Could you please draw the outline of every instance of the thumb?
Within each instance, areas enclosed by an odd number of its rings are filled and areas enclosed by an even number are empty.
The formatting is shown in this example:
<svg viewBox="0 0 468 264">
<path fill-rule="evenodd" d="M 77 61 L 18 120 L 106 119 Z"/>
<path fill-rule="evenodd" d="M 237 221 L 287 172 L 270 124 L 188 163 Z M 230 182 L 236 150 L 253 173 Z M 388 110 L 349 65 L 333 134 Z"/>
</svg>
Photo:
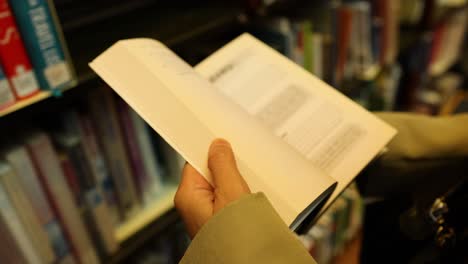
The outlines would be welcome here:
<svg viewBox="0 0 468 264">
<path fill-rule="evenodd" d="M 222 139 L 217 139 L 212 142 L 209 150 L 208 165 L 212 175 L 214 185 L 218 188 L 224 188 L 235 185 L 239 183 L 239 181 L 244 181 L 238 170 L 236 163 L 235 157 L 230 144 L 226 140 Z"/>
</svg>

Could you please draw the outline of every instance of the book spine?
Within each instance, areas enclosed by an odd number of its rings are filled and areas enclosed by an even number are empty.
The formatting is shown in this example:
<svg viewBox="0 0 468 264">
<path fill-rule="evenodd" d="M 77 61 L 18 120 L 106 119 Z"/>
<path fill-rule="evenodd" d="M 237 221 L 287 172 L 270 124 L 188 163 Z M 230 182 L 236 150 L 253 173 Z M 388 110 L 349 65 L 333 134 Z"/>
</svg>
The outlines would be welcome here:
<svg viewBox="0 0 468 264">
<path fill-rule="evenodd" d="M 303 66 L 304 64 L 304 34 L 302 24 L 296 23 L 294 23 L 292 27 L 294 32 L 296 41 L 295 40 L 294 55 L 294 59 L 293 59 L 296 63 L 297 64 Z"/>
<path fill-rule="evenodd" d="M 6 223 L 8 227 L 13 234 L 16 241 L 24 255 L 28 263 L 35 263 L 40 264 L 41 262 L 39 256 L 32 243 L 31 239 L 26 232 L 24 228 L 21 224 L 20 220 L 4 187 L 3 184 L 0 184 L 0 214 Z M 0 177 L 4 177 L 9 172 L 10 168 L 4 164 L 0 164 Z"/>
<path fill-rule="evenodd" d="M 70 85 L 74 80 L 74 75 L 70 64 L 67 60 L 64 52 L 65 46 L 61 44 L 59 24 L 54 22 L 51 10 L 54 4 L 49 4 L 47 0 L 37 0 L 33 1 L 27 0 L 15 0 L 10 3 L 24 41 L 24 44 L 28 51 L 40 85 L 44 89 L 52 90 L 65 88 Z"/>
<path fill-rule="evenodd" d="M 81 193 L 79 181 L 74 171 L 70 161 L 66 156 L 67 155 L 59 155 L 59 158 L 61 166 L 65 176 L 65 178 L 76 202 L 79 203 L 80 201 L 80 191 Z"/>
<path fill-rule="evenodd" d="M 7 78 L 6 77 L 3 70 L 2 66 L 0 64 L 0 110 L 8 107 L 14 104 L 15 103 L 15 99 L 14 95 Z"/>
<path fill-rule="evenodd" d="M 92 230 L 91 234 L 99 250 L 101 256 L 105 256 L 114 253 L 117 249 L 118 245 L 112 234 L 113 234 L 113 225 L 109 225 L 112 221 L 111 216 L 103 198 L 101 190 L 97 188 L 96 184 L 91 178 L 91 170 L 85 157 L 81 142 L 78 140 L 69 140 L 70 144 L 63 144 L 60 146 L 67 154 L 62 155 L 62 163 L 66 164 L 68 168 L 65 174 L 70 174 L 70 178 L 78 178 L 79 188 L 76 199 L 82 213 L 83 217 L 86 221 L 88 227 Z M 72 135 L 69 139 L 75 139 Z"/>
<path fill-rule="evenodd" d="M 352 12 L 349 8 L 345 7 L 341 7 L 338 12 L 338 18 L 339 22 L 338 25 L 338 42 L 337 59 L 335 80 L 335 84 L 340 85 L 343 79 L 345 72 L 345 67 L 347 62 L 350 43 L 351 30 L 352 20 Z"/>
<path fill-rule="evenodd" d="M 48 137 L 44 134 L 40 133 L 28 140 L 28 148 L 32 155 L 33 161 L 38 169 L 40 179 L 52 205 L 56 210 L 65 227 L 66 232 L 77 257 L 81 263 L 99 263 L 99 260 L 93 247 L 88 233 L 82 220 L 77 206 L 73 199 L 72 193 L 68 187 L 56 154 Z"/>
<path fill-rule="evenodd" d="M 90 102 L 91 112 L 94 116 L 95 127 L 97 128 L 110 171 L 114 181 L 119 201 L 121 216 L 129 217 L 135 214 L 139 207 L 137 194 L 131 173 L 130 167 L 123 143 L 123 138 L 121 133 L 114 99 L 112 91 L 108 87 L 103 87 L 94 94 L 90 96 Z"/>
<path fill-rule="evenodd" d="M 14 235 L 9 229 L 6 223 L 2 217 L 0 217 L 0 238 L 2 242 L 2 246 L 0 248 L 0 258 L 3 263 L 27 263 L 27 261 L 19 246 L 16 242 Z"/>
<path fill-rule="evenodd" d="M 322 51 L 323 47 L 323 39 L 322 34 L 318 33 L 314 33 L 313 36 L 312 43 L 313 47 L 313 51 L 312 53 L 314 54 L 313 59 L 313 74 L 317 77 L 321 79 L 323 79 L 323 59 L 322 55 L 323 55 Z"/>
<path fill-rule="evenodd" d="M 154 193 L 158 193 L 162 191 L 163 187 L 163 182 L 162 177 L 163 173 L 159 164 L 158 165 L 158 160 L 157 155 L 152 146 L 150 132 L 147 126 L 145 121 L 132 109 L 130 109 L 130 117 L 132 122 L 135 129 L 137 141 L 141 151 L 141 155 L 143 158 L 144 167 L 147 175 L 149 176 L 149 181 L 152 187 Z"/>
<path fill-rule="evenodd" d="M 387 43 L 386 48 L 384 60 L 385 65 L 390 65 L 394 63 L 398 52 L 399 30 L 399 17 L 400 1 L 385 0 L 385 6 L 384 25 L 388 25 L 387 26 L 384 31 L 386 35 L 385 39 Z"/>
<path fill-rule="evenodd" d="M 0 181 L 7 192 L 12 203 L 23 226 L 38 254 L 42 263 L 52 263 L 56 258 L 49 240 L 45 231 L 42 227 L 37 216 L 34 212 L 33 208 L 20 185 L 17 176 L 11 168 L 10 173 L 0 176 Z"/>
<path fill-rule="evenodd" d="M 7 153 L 6 158 L 17 174 L 19 181 L 32 206 L 34 211 L 47 234 L 56 256 L 59 259 L 65 259 L 71 257 L 69 246 L 64 234 L 58 218 L 52 210 L 50 206 L 45 193 L 41 186 L 32 162 L 27 152 L 25 147 L 21 146 Z"/>
<path fill-rule="evenodd" d="M 138 194 L 141 201 L 145 201 L 151 192 L 149 182 L 148 176 L 144 168 L 143 159 L 137 141 L 135 133 L 135 128 L 131 120 L 129 111 L 131 111 L 129 107 L 122 99 L 116 101 L 120 118 L 120 122 L 124 138 L 124 141 L 128 155 L 130 163 L 132 169 L 134 180 L 136 184 Z"/>
<path fill-rule="evenodd" d="M 306 21 L 303 23 L 304 45 L 304 59 L 303 64 L 304 68 L 310 72 L 313 72 L 313 55 L 314 57 L 313 50 L 313 45 L 312 40 L 313 38 L 312 25 L 310 21 Z"/>
<path fill-rule="evenodd" d="M 334 86 L 336 85 L 336 81 L 337 77 L 336 68 L 338 63 L 339 43 L 339 17 L 338 12 L 339 8 L 335 5 L 332 5 L 329 12 L 330 16 L 329 15 L 330 21 L 330 28 L 328 40 L 327 51 L 328 52 L 326 58 L 329 58 L 327 65 L 327 82 Z"/>
<path fill-rule="evenodd" d="M 98 144 L 95 130 L 89 117 L 81 113 L 78 117 L 79 129 L 86 157 L 93 171 L 96 183 L 102 191 L 108 208 L 109 209 L 113 225 L 117 225 L 119 221 L 118 203 L 114 187 L 114 183 L 111 177 L 100 147 Z"/>
<path fill-rule="evenodd" d="M 90 188 L 86 193 L 84 198 L 86 204 L 88 208 L 90 208 L 89 214 L 95 228 L 98 238 L 98 242 L 102 248 L 103 254 L 108 256 L 114 253 L 119 249 L 119 245 L 114 235 L 114 230 L 113 225 L 109 225 L 112 221 L 112 217 L 109 213 L 109 209 L 105 201 L 102 193 L 99 189 L 95 188 Z"/>
<path fill-rule="evenodd" d="M 360 19 L 361 15 L 359 9 L 359 3 L 352 5 L 347 5 L 352 15 L 352 19 L 350 27 L 351 32 L 350 37 L 349 49 L 348 58 L 345 68 L 344 79 L 349 79 L 356 75 L 362 75 L 364 71 L 363 69 L 362 58 L 361 50 L 363 38 L 362 33 L 362 29 L 360 26 Z"/>
<path fill-rule="evenodd" d="M 0 0 L 0 61 L 4 68 L 5 73 L 13 88 L 13 91 L 17 99 L 21 99 L 29 97 L 40 91 L 39 89 L 38 83 L 25 49 L 23 42 L 19 33 L 7 0 Z"/>
</svg>

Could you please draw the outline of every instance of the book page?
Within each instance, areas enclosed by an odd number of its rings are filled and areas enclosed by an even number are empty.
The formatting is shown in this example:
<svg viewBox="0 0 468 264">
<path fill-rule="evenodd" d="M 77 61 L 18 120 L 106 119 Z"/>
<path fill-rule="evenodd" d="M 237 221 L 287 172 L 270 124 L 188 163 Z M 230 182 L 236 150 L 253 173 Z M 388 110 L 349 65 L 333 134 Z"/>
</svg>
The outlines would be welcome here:
<svg viewBox="0 0 468 264">
<path fill-rule="evenodd" d="M 227 139 L 232 145 L 240 171 L 253 192 L 261 191 L 265 193 L 286 224 L 291 224 L 298 215 L 326 190 L 336 182 L 317 168 L 285 142 L 277 138 L 270 130 L 248 114 L 233 101 L 225 96 L 208 81 L 166 47 L 157 41 L 146 39 L 133 39 L 118 42 L 93 61 L 90 65 L 101 77 L 173 147 L 191 164 L 211 182 L 211 177 L 207 166 L 208 150 L 212 140 L 218 137 Z"/>
<path fill-rule="evenodd" d="M 361 170 L 370 162 L 395 134 L 395 130 L 331 87 L 250 35 L 244 34 L 215 53 L 197 66 L 196 70 L 216 86 L 218 90 L 261 123 L 275 135 L 291 146 L 312 164 L 338 181 L 334 196 L 338 195 Z"/>
</svg>

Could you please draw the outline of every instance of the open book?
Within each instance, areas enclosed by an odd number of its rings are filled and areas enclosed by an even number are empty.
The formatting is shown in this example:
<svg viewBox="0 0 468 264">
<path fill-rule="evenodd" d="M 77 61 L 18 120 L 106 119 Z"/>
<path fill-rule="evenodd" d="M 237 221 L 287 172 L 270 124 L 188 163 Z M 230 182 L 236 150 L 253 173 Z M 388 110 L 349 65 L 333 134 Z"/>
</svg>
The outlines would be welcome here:
<svg viewBox="0 0 468 264">
<path fill-rule="evenodd" d="M 149 39 L 132 39 L 119 41 L 89 64 L 97 74 L 105 81 L 132 107 L 176 150 L 211 183 L 207 162 L 209 145 L 216 138 L 226 138 L 232 145 L 240 171 L 253 192 L 263 191 L 284 221 L 295 231 L 302 232 L 314 219 L 384 147 L 395 134 L 395 130 L 361 107 L 260 41 L 248 34 L 243 34 L 210 56 L 194 68 L 190 66 L 160 42 Z"/>
</svg>

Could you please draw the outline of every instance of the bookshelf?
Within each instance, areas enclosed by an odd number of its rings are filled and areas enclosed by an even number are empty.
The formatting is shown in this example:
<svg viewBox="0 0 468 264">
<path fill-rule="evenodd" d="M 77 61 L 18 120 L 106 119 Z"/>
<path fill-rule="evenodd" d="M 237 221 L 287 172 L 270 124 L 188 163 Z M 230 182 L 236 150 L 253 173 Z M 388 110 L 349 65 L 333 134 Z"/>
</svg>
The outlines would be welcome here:
<svg viewBox="0 0 468 264">
<path fill-rule="evenodd" d="M 63 90 L 64 91 L 75 87 L 79 88 L 84 84 L 97 78 L 96 74 L 88 67 L 88 63 L 112 43 L 124 38 L 141 37 L 155 37 L 170 47 L 176 47 L 183 44 L 193 38 L 207 34 L 214 33 L 218 30 L 222 30 L 239 23 L 239 17 L 244 15 L 243 10 L 239 8 L 226 8 L 222 6 L 201 6 L 195 9 L 188 9 L 178 14 L 165 13 L 158 17 L 158 21 L 154 21 L 155 17 L 151 15 L 159 11 L 154 7 L 146 8 L 141 15 L 141 10 L 134 12 L 141 4 L 129 3 L 103 13 L 99 18 L 86 17 L 83 21 L 71 21 L 63 25 L 66 40 L 72 57 L 72 63 L 77 73 L 77 83 Z M 20 110 L 52 96 L 52 92 L 41 90 L 40 92 L 29 98 L 20 101 L 0 111 L 0 118 Z M 118 23 L 112 23 L 116 30 L 107 30 L 110 26 L 105 18 L 123 14 Z M 168 24 L 190 23 L 192 27 L 188 28 L 167 27 Z M 90 31 L 97 34 L 92 42 L 88 41 Z M 92 30 L 85 26 L 93 26 Z M 125 14 L 126 10 L 130 14 Z M 95 20 L 97 24 L 93 24 Z"/>
<path fill-rule="evenodd" d="M 38 93 L 28 98 L 21 100 L 10 106 L 4 109 L 0 110 L 0 118 L 15 112 L 32 105 L 54 96 L 53 92 L 49 91 L 41 90 Z M 73 82 L 67 87 L 63 88 L 60 92 L 61 94 L 58 96 L 62 96 L 62 94 L 73 88 L 78 86 L 77 82 Z"/>
<path fill-rule="evenodd" d="M 19 110 L 29 106 L 45 99 L 51 96 L 52 94 L 51 92 L 47 91 L 41 91 L 29 98 L 20 101 L 2 110 L 0 110 L 0 117 L 2 117 Z"/>
<path fill-rule="evenodd" d="M 173 199 L 176 193 L 177 187 L 173 185 L 169 185 L 164 187 L 163 193 L 159 196 L 155 197 L 154 201 L 145 206 L 145 207 L 133 217 L 120 225 L 116 228 L 115 232 L 115 236 L 118 242 L 121 243 L 125 241 L 151 223 L 156 219 L 160 217 L 169 211 L 173 206 Z"/>
<path fill-rule="evenodd" d="M 65 4 L 58 12 L 73 64 L 77 74 L 77 83 L 64 90 L 63 96 L 57 97 L 48 91 L 42 91 L 27 99 L 20 101 L 9 107 L 0 111 L 0 117 L 5 130 L 11 130 L 9 124 L 24 122 L 22 118 L 26 116 L 32 120 L 37 116 L 58 112 L 72 104 L 74 100 L 101 85 L 97 77 L 88 66 L 89 61 L 116 41 L 126 38 L 145 37 L 158 39 L 171 48 L 188 62 L 192 64 L 223 45 L 238 33 L 250 30 L 255 22 L 263 22 L 275 17 L 287 17 L 292 23 L 311 18 L 318 20 L 323 16 L 317 16 L 328 3 L 323 0 L 312 2 L 303 0 L 281 1 L 248 1 L 252 6 L 256 2 L 264 2 L 265 6 L 256 10 L 253 6 L 250 10 L 241 4 L 204 2 L 196 6 L 188 4 L 183 8 L 176 8 L 156 0 L 121 1 L 110 8 L 108 3 L 82 3 L 72 0 L 63 1 L 65 2 L 88 6 L 74 10 Z M 111 231 L 120 247 L 117 253 L 104 259 L 106 263 L 120 263 L 154 237 L 179 221 L 178 216 L 174 209 L 173 198 L 176 191 L 176 185 L 165 185 L 163 193 L 147 204 L 132 217 L 127 219 Z M 431 34 L 434 29 L 413 25 L 398 25 L 401 37 L 398 41 L 398 57 L 404 57 L 412 53 L 424 38 Z M 357 79 L 359 88 L 377 82 L 380 75 L 390 75 L 391 65 L 374 64 L 361 73 L 353 76 Z M 446 1 L 451 9 L 433 24 L 443 24 L 458 10 L 466 7 L 468 1 Z M 443 114 L 451 113 L 454 107 L 467 97 L 466 92 L 453 97 L 442 110 Z M 20 114 L 12 114 L 29 107 Z M 316 23 L 317 29 L 322 25 Z M 72 88 L 73 92 L 65 92 Z M 313 8 L 315 13 L 309 13 Z"/>
</svg>

